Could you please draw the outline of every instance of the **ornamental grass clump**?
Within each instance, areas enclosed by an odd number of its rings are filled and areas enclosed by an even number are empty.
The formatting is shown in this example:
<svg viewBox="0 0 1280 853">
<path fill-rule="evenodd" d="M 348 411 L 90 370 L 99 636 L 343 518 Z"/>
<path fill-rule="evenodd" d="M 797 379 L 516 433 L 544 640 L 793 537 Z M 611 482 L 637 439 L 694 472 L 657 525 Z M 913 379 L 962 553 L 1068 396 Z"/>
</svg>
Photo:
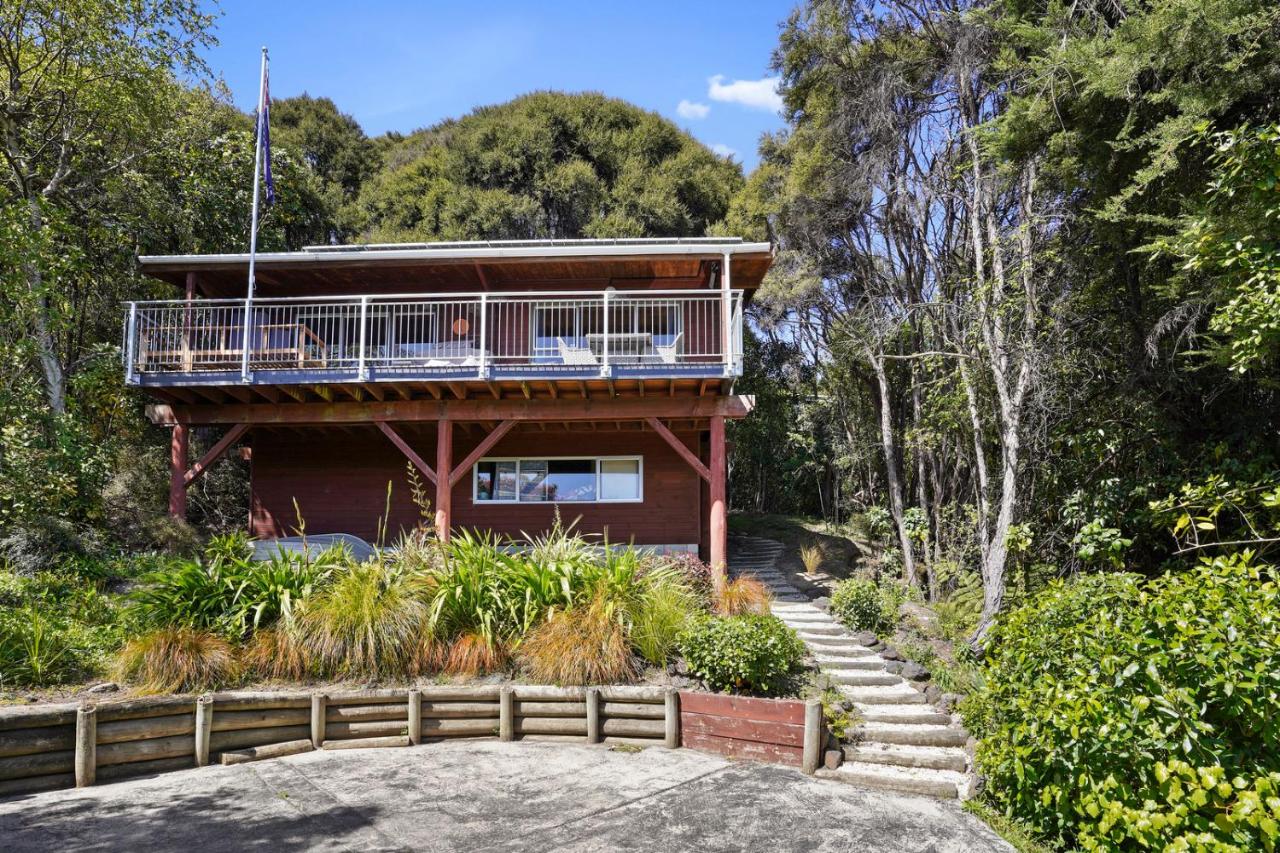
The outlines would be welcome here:
<svg viewBox="0 0 1280 853">
<path fill-rule="evenodd" d="M 826 558 L 826 551 L 821 543 L 814 541 L 801 546 L 799 550 L 800 558 L 807 575 L 815 575 L 821 567 Z"/>
<path fill-rule="evenodd" d="M 299 680 L 307 676 L 312 666 L 307 652 L 288 630 L 281 626 L 257 630 L 241 650 L 240 659 L 245 670 L 261 678 L 272 680 Z"/>
<path fill-rule="evenodd" d="M 236 680 L 238 668 L 232 647 L 225 639 L 211 632 L 185 627 L 170 627 L 160 629 L 131 640 L 118 655 L 115 670 L 117 679 L 137 684 L 141 691 L 159 693 L 196 691 L 216 688 Z"/>
<path fill-rule="evenodd" d="M 806 649 L 796 632 L 775 617 L 751 614 L 723 618 L 704 618 L 681 639 L 680 647 L 692 673 L 702 680 L 713 690 L 746 692 L 767 695 L 775 694 L 785 689 L 787 678 L 801 665 Z"/>
<path fill-rule="evenodd" d="M 557 612 L 530 632 L 521 644 L 519 652 L 521 662 L 532 679 L 566 685 L 576 685 L 627 682 L 634 680 L 639 670 L 624 628 L 604 597 L 600 596 L 594 601 Z"/>
<path fill-rule="evenodd" d="M 1218 558 L 1150 580 L 1129 574 L 1090 575 L 1054 584 L 1000 620 L 990 636 L 982 669 L 982 687 L 961 704 L 966 724 L 980 739 L 976 759 L 992 803 L 1065 847 L 1089 850 L 1272 850 L 1280 836 L 1280 592 L 1273 567 L 1253 565 L 1248 553 Z"/>
<path fill-rule="evenodd" d="M 378 560 L 349 566 L 337 573 L 329 586 L 304 602 L 288 625 L 292 637 L 317 673 L 328 676 L 376 678 L 401 675 L 409 671 L 423 637 L 431 634 L 427 599 L 419 578 L 390 563 Z"/>
<path fill-rule="evenodd" d="M 742 576 L 737 578 L 726 580 L 713 592 L 713 603 L 715 612 L 722 616 L 732 616 L 744 614 L 768 615 L 770 611 L 772 596 L 767 586 L 756 578 L 748 576 Z"/>
</svg>

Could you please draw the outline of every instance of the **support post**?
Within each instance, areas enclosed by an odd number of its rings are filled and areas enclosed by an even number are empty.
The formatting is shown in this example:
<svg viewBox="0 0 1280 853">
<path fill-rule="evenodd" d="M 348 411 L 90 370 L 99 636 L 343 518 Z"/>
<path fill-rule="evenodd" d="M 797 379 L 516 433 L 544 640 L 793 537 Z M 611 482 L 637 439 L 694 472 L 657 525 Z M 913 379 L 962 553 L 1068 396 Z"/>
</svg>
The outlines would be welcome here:
<svg viewBox="0 0 1280 853">
<path fill-rule="evenodd" d="M 451 487 L 449 473 L 452 469 L 452 421 L 442 418 L 438 423 L 436 470 L 437 474 L 436 505 L 436 527 L 438 537 L 441 542 L 448 542 L 451 525 Z"/>
<path fill-rule="evenodd" d="M 680 726 L 679 695 L 677 690 L 673 688 L 667 688 L 664 696 L 665 712 L 664 716 L 665 724 L 665 734 L 664 747 L 674 749 L 680 747 Z"/>
<path fill-rule="evenodd" d="M 422 737 L 421 692 L 417 687 L 409 690 L 408 699 L 408 736 L 411 745 L 420 745 Z"/>
<path fill-rule="evenodd" d="M 731 290 L 731 254 L 726 251 L 723 256 L 723 267 L 720 278 L 721 290 L 721 333 L 722 356 L 725 375 L 730 375 L 732 368 L 732 332 L 730 328 L 731 318 L 730 298 Z"/>
<path fill-rule="evenodd" d="M 190 372 L 193 367 L 192 340 L 193 322 L 193 306 L 196 290 L 196 273 L 191 271 L 186 274 L 185 285 L 185 304 L 183 314 L 183 329 L 181 342 L 182 350 L 181 362 L 183 371 Z"/>
<path fill-rule="evenodd" d="M 171 465 L 169 499 L 169 514 L 172 518 L 185 520 L 187 509 L 186 477 L 189 448 L 189 428 L 186 424 L 174 424 L 171 439 Z"/>
<path fill-rule="evenodd" d="M 318 749 L 322 747 L 325 739 L 327 696 L 322 693 L 314 693 L 311 698 L 311 714 L 310 718 L 311 732 L 311 739 L 313 748 Z"/>
<path fill-rule="evenodd" d="M 710 418 L 711 459 L 710 464 L 710 560 L 715 584 L 723 583 L 727 567 L 727 512 L 726 491 L 727 463 L 725 439 L 725 420 L 723 416 L 717 415 Z"/>
<path fill-rule="evenodd" d="M 479 357 L 478 376 L 482 379 L 487 377 L 489 359 L 487 330 L 488 310 L 487 294 L 480 294 L 479 309 Z M 479 265 L 476 266 L 478 273 L 480 269 Z M 484 275 L 481 273 L 482 280 Z"/>
<path fill-rule="evenodd" d="M 365 296 L 360 300 L 359 327 L 359 347 L 357 355 L 357 375 L 360 380 L 368 380 L 368 372 L 366 360 L 368 321 L 368 312 L 369 298 Z"/>
<path fill-rule="evenodd" d="M 197 698 L 195 709 L 194 755 L 196 767 L 202 767 L 209 764 L 211 730 L 213 713 L 213 697 L 208 693 Z"/>
<path fill-rule="evenodd" d="M 802 760 L 802 772 L 809 775 L 814 774 L 818 768 L 821 758 L 824 739 L 822 706 L 820 700 L 812 699 L 806 702 L 805 709 Z"/>
<path fill-rule="evenodd" d="M 74 762 L 75 787 L 87 787 L 94 783 L 96 776 L 96 732 L 97 726 L 96 707 L 83 705 L 78 708 L 76 720 Z"/>
<path fill-rule="evenodd" d="M 499 720 L 499 735 L 501 741 L 512 741 L 514 737 L 514 688 L 510 686 L 503 686 L 500 691 Z"/>
<path fill-rule="evenodd" d="M 600 695 L 599 689 L 595 687 L 588 687 L 585 692 L 586 714 L 586 741 L 590 744 L 597 744 L 601 742 Z"/>
</svg>

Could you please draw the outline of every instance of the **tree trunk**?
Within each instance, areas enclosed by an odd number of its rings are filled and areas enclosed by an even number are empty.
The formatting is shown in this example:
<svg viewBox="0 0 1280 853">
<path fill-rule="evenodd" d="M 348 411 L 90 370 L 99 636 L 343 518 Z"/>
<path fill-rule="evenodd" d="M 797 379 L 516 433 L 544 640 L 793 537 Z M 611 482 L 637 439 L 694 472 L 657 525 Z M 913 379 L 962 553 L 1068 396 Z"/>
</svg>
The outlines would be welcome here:
<svg viewBox="0 0 1280 853">
<path fill-rule="evenodd" d="M 916 569 L 910 541 L 905 528 L 903 488 L 898 463 L 896 441 L 893 429 L 890 389 L 883 359 L 868 350 L 866 354 L 876 378 L 880 403 L 880 427 L 882 448 L 885 460 L 887 484 L 891 506 L 903 558 L 903 570 L 906 583 L 910 586 L 916 586 Z"/>
<path fill-rule="evenodd" d="M 66 409 L 66 383 L 64 370 L 56 352 L 56 344 L 51 327 L 49 298 L 45 290 L 42 271 L 34 253 L 23 263 L 28 286 L 34 298 L 35 306 L 33 321 L 37 355 L 45 383 L 46 395 L 51 410 L 56 414 L 64 414 Z M 33 198 L 28 200 L 30 226 L 32 230 L 33 241 L 39 244 L 44 230 L 44 220 L 37 200 Z"/>
</svg>

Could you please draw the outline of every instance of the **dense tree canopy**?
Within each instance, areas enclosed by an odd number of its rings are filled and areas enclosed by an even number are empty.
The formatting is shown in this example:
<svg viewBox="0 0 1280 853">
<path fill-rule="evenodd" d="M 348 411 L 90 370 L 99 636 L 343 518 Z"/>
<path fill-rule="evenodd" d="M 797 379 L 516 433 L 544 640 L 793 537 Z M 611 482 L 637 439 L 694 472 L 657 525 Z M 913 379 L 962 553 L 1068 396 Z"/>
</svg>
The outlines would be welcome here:
<svg viewBox="0 0 1280 853">
<path fill-rule="evenodd" d="M 389 144 L 383 169 L 363 187 L 355 215 L 365 237 L 380 241 L 398 240 L 674 236 L 702 236 L 710 225 L 722 219 L 743 181 L 740 166 L 716 155 L 666 119 L 622 101 L 595 94 L 540 92 L 497 106 L 481 108 L 463 118 L 447 121 Z"/>
</svg>

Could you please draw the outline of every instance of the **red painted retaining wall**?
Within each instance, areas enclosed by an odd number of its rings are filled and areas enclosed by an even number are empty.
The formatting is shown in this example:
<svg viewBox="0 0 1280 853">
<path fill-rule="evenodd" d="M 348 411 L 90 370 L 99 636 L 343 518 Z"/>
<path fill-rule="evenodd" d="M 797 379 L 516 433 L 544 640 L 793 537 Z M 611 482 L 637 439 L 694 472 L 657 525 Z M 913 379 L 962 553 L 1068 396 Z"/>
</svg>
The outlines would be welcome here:
<svg viewBox="0 0 1280 853">
<path fill-rule="evenodd" d="M 803 755 L 805 703 L 797 700 L 778 700 L 680 692 L 681 741 L 683 746 L 736 758 L 748 758 L 801 767 Z"/>
</svg>

